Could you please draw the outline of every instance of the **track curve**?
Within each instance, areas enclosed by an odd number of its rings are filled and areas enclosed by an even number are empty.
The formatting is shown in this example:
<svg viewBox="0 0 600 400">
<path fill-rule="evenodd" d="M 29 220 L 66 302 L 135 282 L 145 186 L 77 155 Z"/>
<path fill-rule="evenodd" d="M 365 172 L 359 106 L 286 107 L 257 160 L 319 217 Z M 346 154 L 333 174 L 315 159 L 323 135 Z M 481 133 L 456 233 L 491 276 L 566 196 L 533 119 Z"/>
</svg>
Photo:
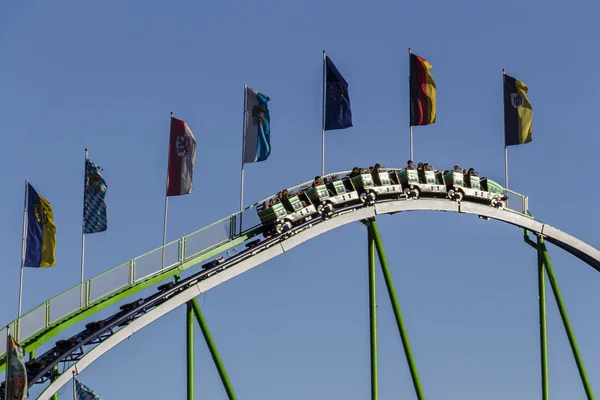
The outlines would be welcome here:
<svg viewBox="0 0 600 400">
<path fill-rule="evenodd" d="M 42 400 L 48 399 L 59 389 L 71 379 L 74 371 L 79 373 L 104 354 L 135 333 L 179 306 L 214 287 L 290 250 L 295 247 L 326 232 L 348 224 L 381 215 L 409 211 L 427 211 L 450 212 L 475 215 L 500 221 L 522 228 L 543 236 L 545 240 L 554 244 L 585 262 L 600 272 L 600 251 L 578 239 L 549 225 L 509 209 L 497 209 L 486 205 L 462 201 L 461 203 L 444 199 L 431 199 L 409 200 L 400 199 L 376 204 L 372 207 L 354 209 L 340 212 L 333 218 L 308 225 L 297 233 L 283 240 L 271 242 L 263 248 L 253 250 L 251 255 L 203 280 L 199 280 L 133 321 L 99 343 L 82 356 L 77 362 L 65 369 L 61 375 L 44 390 L 38 398 Z"/>
</svg>

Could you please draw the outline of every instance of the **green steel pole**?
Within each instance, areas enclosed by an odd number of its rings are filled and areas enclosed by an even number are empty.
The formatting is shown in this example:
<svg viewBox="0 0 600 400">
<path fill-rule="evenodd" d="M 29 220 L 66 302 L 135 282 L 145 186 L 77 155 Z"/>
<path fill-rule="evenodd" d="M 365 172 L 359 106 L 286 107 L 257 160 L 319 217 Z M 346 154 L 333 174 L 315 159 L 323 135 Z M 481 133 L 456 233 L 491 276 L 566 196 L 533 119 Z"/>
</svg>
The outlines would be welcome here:
<svg viewBox="0 0 600 400">
<path fill-rule="evenodd" d="M 378 400 L 378 368 L 377 331 L 377 319 L 376 296 L 376 272 L 375 247 L 372 233 L 370 229 L 368 231 L 368 248 L 369 270 L 369 292 L 370 326 L 370 341 L 371 363 L 371 400 Z"/>
<path fill-rule="evenodd" d="M 586 394 L 588 400 L 593 400 L 594 396 L 585 369 L 576 341 L 561 294 L 553 272 L 552 265 L 546 248 L 542 238 L 540 241 L 540 247 L 538 251 L 542 253 L 546 270 L 560 313 L 568 338 L 577 366 Z"/>
<path fill-rule="evenodd" d="M 541 371 L 542 387 L 542 400 L 549 400 L 548 359 L 547 332 L 546 300 L 545 279 L 544 261 L 539 251 L 538 252 L 538 280 L 539 302 L 540 330 Z M 538 236 L 538 249 L 542 244 L 544 239 Z"/>
<path fill-rule="evenodd" d="M 187 400 L 194 400 L 194 315 L 192 306 L 189 301 L 186 305 L 187 314 L 186 312 L 187 322 L 186 326 L 187 352 Z"/>
<path fill-rule="evenodd" d="M 380 262 L 384 276 L 390 299 L 392 304 L 395 317 L 400 334 L 403 346 L 409 367 L 414 387 L 419 400 L 424 400 L 425 398 L 412 352 L 404 323 L 389 269 L 380 235 L 376 221 L 373 218 L 370 222 L 370 227 L 379 257 Z"/>
<path fill-rule="evenodd" d="M 55 365 L 52 369 L 51 381 L 54 382 L 59 374 L 59 370 L 57 365 Z M 59 400 L 59 397 L 58 392 L 55 392 L 52 396 L 51 400 Z"/>
<path fill-rule="evenodd" d="M 224 366 L 218 352 L 199 305 L 195 298 L 191 300 L 193 309 L 210 352 L 228 396 L 229 400 L 237 400 L 236 396 Z"/>
</svg>

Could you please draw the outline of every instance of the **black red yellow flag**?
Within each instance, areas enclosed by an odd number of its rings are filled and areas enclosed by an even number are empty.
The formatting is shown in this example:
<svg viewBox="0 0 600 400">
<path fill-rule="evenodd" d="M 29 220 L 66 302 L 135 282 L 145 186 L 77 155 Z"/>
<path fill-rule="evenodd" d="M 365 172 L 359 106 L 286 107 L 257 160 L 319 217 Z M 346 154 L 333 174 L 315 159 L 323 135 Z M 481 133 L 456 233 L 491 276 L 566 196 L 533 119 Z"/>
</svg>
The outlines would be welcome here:
<svg viewBox="0 0 600 400">
<path fill-rule="evenodd" d="M 433 124 L 436 120 L 436 84 L 429 70 L 433 66 L 423 58 L 411 53 L 410 56 L 410 125 L 413 126 Z"/>
<path fill-rule="evenodd" d="M 528 88 L 524 83 L 508 75 L 504 75 L 504 109 L 505 131 L 505 146 L 518 145 L 528 143 L 532 141 L 532 106 L 526 96 Z"/>
</svg>

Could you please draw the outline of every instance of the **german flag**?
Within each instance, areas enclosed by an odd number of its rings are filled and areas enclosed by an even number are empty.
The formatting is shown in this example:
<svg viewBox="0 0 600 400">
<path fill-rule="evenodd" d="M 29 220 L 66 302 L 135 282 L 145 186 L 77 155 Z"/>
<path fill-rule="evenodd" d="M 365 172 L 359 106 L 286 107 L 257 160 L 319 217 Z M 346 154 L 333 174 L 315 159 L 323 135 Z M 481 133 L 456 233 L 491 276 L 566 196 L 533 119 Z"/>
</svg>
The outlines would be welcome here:
<svg viewBox="0 0 600 400">
<path fill-rule="evenodd" d="M 422 58 L 411 53 L 410 56 L 410 125 L 413 126 L 433 124 L 436 120 L 436 86 L 433 78 L 429 71 L 432 66 L 429 62 Z"/>
<path fill-rule="evenodd" d="M 532 106 L 526 96 L 528 88 L 524 83 L 508 75 L 504 75 L 504 109 L 505 131 L 505 146 L 518 145 L 528 143 L 532 141 Z"/>
</svg>

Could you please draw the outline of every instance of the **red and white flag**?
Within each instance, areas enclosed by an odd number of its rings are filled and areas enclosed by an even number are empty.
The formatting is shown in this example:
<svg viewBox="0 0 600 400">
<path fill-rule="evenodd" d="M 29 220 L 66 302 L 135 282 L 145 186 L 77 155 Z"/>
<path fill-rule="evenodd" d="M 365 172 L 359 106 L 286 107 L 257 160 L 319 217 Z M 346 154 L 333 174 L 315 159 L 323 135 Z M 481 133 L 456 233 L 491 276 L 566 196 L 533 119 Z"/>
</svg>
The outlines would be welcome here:
<svg viewBox="0 0 600 400">
<path fill-rule="evenodd" d="M 191 193 L 192 189 L 192 181 L 196 151 L 196 142 L 192 132 L 188 126 L 184 121 L 171 117 L 170 138 L 168 168 L 167 196 L 177 196 Z"/>
</svg>

